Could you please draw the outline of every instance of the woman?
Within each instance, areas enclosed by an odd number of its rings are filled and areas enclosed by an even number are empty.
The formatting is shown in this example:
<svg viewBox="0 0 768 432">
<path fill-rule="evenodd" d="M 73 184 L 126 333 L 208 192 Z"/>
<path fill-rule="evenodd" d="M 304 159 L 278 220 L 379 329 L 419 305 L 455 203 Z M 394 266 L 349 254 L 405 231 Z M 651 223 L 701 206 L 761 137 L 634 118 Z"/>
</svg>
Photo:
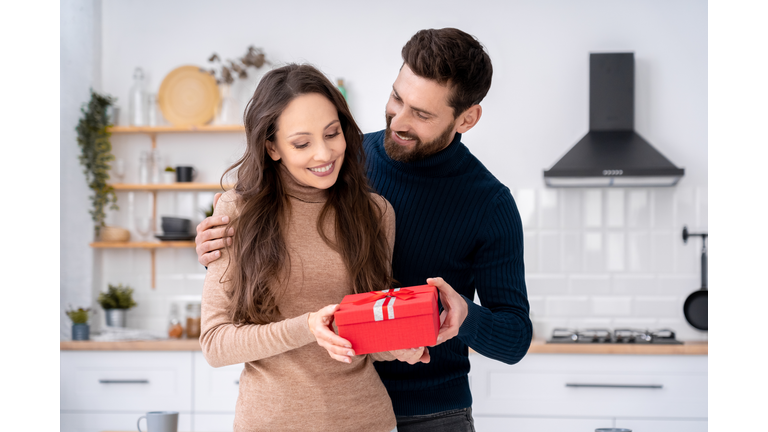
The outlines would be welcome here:
<svg viewBox="0 0 768 432">
<path fill-rule="evenodd" d="M 234 431 L 314 430 L 391 431 L 397 426 L 389 397 L 373 366 L 371 356 L 355 356 L 350 344 L 331 330 L 333 315 L 344 295 L 389 288 L 391 283 L 390 263 L 394 239 L 395 220 L 393 208 L 383 197 L 370 193 L 363 166 L 362 136 L 341 94 L 322 73 L 308 65 L 288 65 L 265 74 L 245 112 L 246 152 L 228 171 L 237 169 L 236 187 L 222 196 L 213 214 L 231 217 L 227 229 L 234 228 L 233 241 L 209 267 L 203 290 L 201 347 L 207 362 L 216 367 L 244 362 L 234 425 Z M 394 356 L 383 354 L 378 358 L 391 360 Z"/>
</svg>

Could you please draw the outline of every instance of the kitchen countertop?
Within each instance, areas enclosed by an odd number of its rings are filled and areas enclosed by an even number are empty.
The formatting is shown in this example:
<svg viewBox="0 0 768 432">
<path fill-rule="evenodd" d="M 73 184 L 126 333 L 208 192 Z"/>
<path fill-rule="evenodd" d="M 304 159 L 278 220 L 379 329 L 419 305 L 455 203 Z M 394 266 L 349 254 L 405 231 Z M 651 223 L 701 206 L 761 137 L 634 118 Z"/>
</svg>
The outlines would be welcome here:
<svg viewBox="0 0 768 432">
<path fill-rule="evenodd" d="M 651 355 L 708 355 L 708 342 L 687 342 L 681 345 L 674 345 L 608 344 L 548 344 L 543 341 L 533 341 L 528 353 L 537 354 L 628 354 Z M 180 340 L 158 340 L 103 342 L 89 341 L 60 341 L 60 351 L 198 351 L 202 350 L 197 339 L 182 339 Z"/>
</svg>

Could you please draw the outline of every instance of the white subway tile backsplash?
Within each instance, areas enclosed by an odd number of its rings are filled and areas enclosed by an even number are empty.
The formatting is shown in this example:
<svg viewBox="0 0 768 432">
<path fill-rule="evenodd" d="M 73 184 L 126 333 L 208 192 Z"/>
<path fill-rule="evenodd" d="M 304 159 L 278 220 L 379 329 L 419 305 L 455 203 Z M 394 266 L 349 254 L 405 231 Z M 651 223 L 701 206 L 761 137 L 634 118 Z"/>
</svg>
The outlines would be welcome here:
<svg viewBox="0 0 768 432">
<path fill-rule="evenodd" d="M 679 316 L 682 312 L 682 303 L 679 297 L 669 296 L 639 296 L 634 299 L 634 315 L 641 317 L 673 318 Z"/>
<path fill-rule="evenodd" d="M 604 318 L 586 317 L 584 318 L 572 318 L 568 320 L 568 328 L 579 330 L 594 329 L 610 329 L 613 321 L 609 318 Z"/>
<path fill-rule="evenodd" d="M 611 291 L 611 280 L 609 275 L 572 275 L 570 278 L 570 293 L 577 295 L 598 295 L 609 294 Z"/>
<path fill-rule="evenodd" d="M 613 276 L 612 285 L 612 293 L 620 295 L 653 295 L 659 292 L 659 283 L 653 275 L 640 275 L 618 274 Z"/>
<path fill-rule="evenodd" d="M 546 300 L 546 310 L 547 316 L 554 317 L 581 317 L 588 316 L 590 312 L 590 301 L 588 296 L 549 296 Z"/>
<path fill-rule="evenodd" d="M 602 189 L 586 189 L 583 194 L 583 209 L 584 227 L 589 228 L 600 228 L 603 224 L 602 217 L 603 213 L 602 194 Z"/>
<path fill-rule="evenodd" d="M 677 187 L 675 191 L 675 204 L 676 220 L 674 228 L 678 229 L 681 233 L 683 227 L 688 226 L 690 230 L 695 227 L 697 222 L 696 215 L 695 190 L 689 187 Z"/>
<path fill-rule="evenodd" d="M 701 230 L 706 231 L 708 228 L 708 188 L 704 187 L 696 188 L 696 192 L 697 214 L 697 230 Z"/>
<path fill-rule="evenodd" d="M 600 232 L 585 232 L 583 236 L 584 272 L 593 273 L 603 272 L 605 269 L 603 247 L 603 234 Z"/>
<path fill-rule="evenodd" d="M 580 229 L 582 226 L 582 217 L 583 191 L 580 189 L 563 189 L 560 195 L 563 208 L 561 214 L 563 219 L 562 222 L 562 226 L 567 229 Z"/>
<path fill-rule="evenodd" d="M 515 192 L 514 197 L 521 219 L 524 230 L 530 229 L 538 227 L 538 210 L 536 204 L 536 192 L 532 189 L 520 189 Z"/>
<path fill-rule="evenodd" d="M 613 329 L 653 330 L 659 328 L 658 319 L 654 318 L 625 317 L 620 317 L 618 318 L 613 318 L 612 323 Z"/>
<path fill-rule="evenodd" d="M 674 228 L 675 190 L 671 188 L 658 188 L 652 191 L 653 197 L 653 227 L 657 229 Z"/>
<path fill-rule="evenodd" d="M 632 313 L 632 298 L 623 296 L 596 296 L 591 299 L 591 314 L 595 316 L 611 316 L 615 317 L 628 316 Z"/>
<path fill-rule="evenodd" d="M 658 276 L 659 294 L 674 296 L 686 296 L 701 287 L 701 281 L 700 276 L 686 275 L 667 275 L 667 276 Z"/>
<path fill-rule="evenodd" d="M 532 314 L 533 336 L 534 340 L 544 341 L 551 338 L 552 333 L 555 328 L 569 328 L 568 318 L 562 317 L 539 317 Z"/>
<path fill-rule="evenodd" d="M 533 296 L 529 295 L 528 298 L 531 316 L 544 316 L 545 310 L 545 296 Z"/>
<path fill-rule="evenodd" d="M 625 234 L 622 232 L 609 232 L 606 237 L 606 252 L 605 256 L 606 260 L 606 270 L 612 272 L 621 272 L 625 270 Z"/>
<path fill-rule="evenodd" d="M 568 294 L 568 281 L 565 276 L 555 275 L 531 274 L 526 274 L 526 284 L 528 295 L 553 295 Z"/>
<path fill-rule="evenodd" d="M 625 226 L 625 190 L 620 188 L 615 189 L 609 189 L 606 193 L 606 204 L 605 208 L 606 218 L 606 226 L 610 228 L 621 228 Z"/>
<path fill-rule="evenodd" d="M 655 232 L 651 234 L 651 251 L 650 255 L 652 264 L 650 270 L 656 273 L 669 274 L 674 271 L 675 253 L 675 243 L 680 238 L 677 234 L 670 231 L 663 231 L 661 232 Z"/>
<path fill-rule="evenodd" d="M 559 211 L 560 209 L 558 201 L 558 189 L 539 189 L 539 204 L 540 228 L 560 228 L 560 222 Z"/>
<path fill-rule="evenodd" d="M 682 239 L 676 242 L 676 273 L 681 274 L 700 274 L 701 264 L 702 239 L 699 237 L 690 237 L 686 243 L 683 243 Z"/>
<path fill-rule="evenodd" d="M 651 240 L 648 232 L 631 232 L 627 234 L 627 256 L 628 272 L 645 272 L 650 271 L 650 262 L 651 256 L 650 252 L 651 248 Z"/>
<path fill-rule="evenodd" d="M 650 226 L 650 204 L 648 196 L 650 192 L 646 189 L 638 189 L 636 190 L 629 190 L 627 193 L 628 197 L 627 210 L 627 224 L 629 228 L 645 228 Z"/>
<path fill-rule="evenodd" d="M 561 262 L 561 241 L 559 233 L 541 232 L 539 235 L 539 268 L 541 272 L 550 273 L 556 273 L 562 271 Z"/>
<path fill-rule="evenodd" d="M 566 232 L 562 234 L 563 240 L 563 257 L 562 270 L 566 272 L 577 273 L 582 271 L 584 259 L 583 258 L 582 234 L 578 232 Z"/>
<path fill-rule="evenodd" d="M 524 230 L 524 262 L 526 274 L 535 273 L 539 272 L 539 254 L 538 233 Z"/>
</svg>

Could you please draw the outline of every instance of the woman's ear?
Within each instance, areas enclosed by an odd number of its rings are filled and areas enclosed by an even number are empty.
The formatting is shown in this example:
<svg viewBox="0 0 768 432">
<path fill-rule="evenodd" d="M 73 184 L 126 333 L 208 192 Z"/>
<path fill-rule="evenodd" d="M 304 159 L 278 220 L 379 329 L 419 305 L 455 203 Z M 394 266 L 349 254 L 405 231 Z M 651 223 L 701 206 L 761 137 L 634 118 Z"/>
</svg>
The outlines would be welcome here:
<svg viewBox="0 0 768 432">
<path fill-rule="evenodd" d="M 268 153 L 270 157 L 273 161 L 278 161 L 282 158 L 281 157 L 277 151 L 274 142 L 272 141 L 267 140 L 266 143 L 266 148 Z"/>
</svg>

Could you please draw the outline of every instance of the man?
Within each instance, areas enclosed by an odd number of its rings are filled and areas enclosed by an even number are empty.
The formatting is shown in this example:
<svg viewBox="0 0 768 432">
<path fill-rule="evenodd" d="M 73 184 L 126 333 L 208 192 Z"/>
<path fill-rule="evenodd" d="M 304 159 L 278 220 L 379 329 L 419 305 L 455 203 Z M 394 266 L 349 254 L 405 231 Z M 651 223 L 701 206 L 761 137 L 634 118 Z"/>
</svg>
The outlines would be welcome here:
<svg viewBox="0 0 768 432">
<path fill-rule="evenodd" d="M 474 430 L 471 409 L 472 400 L 467 375 L 469 371 L 468 347 L 487 357 L 512 365 L 521 360 L 529 348 L 532 332 L 524 277 L 522 224 L 511 193 L 469 151 L 460 137 L 476 125 L 482 114 L 481 102 L 490 88 L 492 76 L 491 60 L 481 44 L 470 35 L 455 28 L 418 31 L 402 49 L 403 64 L 386 105 L 386 130 L 365 135 L 366 168 L 371 186 L 394 206 L 396 217 L 396 236 L 393 261 L 394 278 L 403 286 L 430 284 L 439 289 L 443 320 L 436 345 L 426 350 L 420 359 L 398 357 L 401 361 L 378 361 L 375 366 L 390 395 L 397 418 L 399 432 L 444 430 L 455 431 Z M 227 222 L 209 217 L 198 226 L 197 247 L 200 262 L 205 265 L 219 257 L 217 249 L 223 248 L 223 228 L 213 228 Z M 476 291 L 482 306 L 472 302 Z"/>
</svg>

